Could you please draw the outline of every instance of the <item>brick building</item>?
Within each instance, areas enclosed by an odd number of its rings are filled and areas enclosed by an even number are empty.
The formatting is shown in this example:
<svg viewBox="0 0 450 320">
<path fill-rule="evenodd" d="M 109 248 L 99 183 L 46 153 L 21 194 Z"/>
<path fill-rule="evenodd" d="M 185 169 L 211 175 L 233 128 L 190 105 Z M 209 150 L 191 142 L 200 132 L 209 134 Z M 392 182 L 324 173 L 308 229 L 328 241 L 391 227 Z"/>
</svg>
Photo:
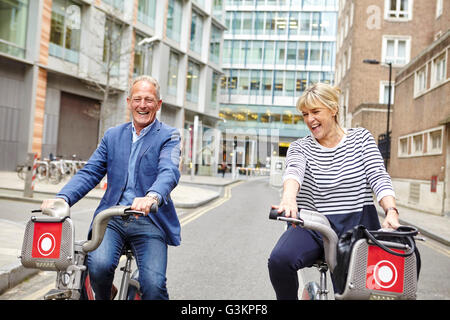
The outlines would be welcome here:
<svg viewBox="0 0 450 320">
<path fill-rule="evenodd" d="M 393 181 L 398 203 L 431 213 L 440 214 L 450 211 L 450 202 L 447 195 L 450 191 L 450 159 L 448 123 L 450 122 L 450 94 L 448 61 L 449 47 L 450 10 L 448 1 L 440 0 L 421 1 L 417 0 L 341 0 L 338 16 L 337 54 L 336 61 L 336 83 L 342 89 L 341 103 L 344 109 L 341 121 L 348 127 L 364 127 L 371 131 L 377 141 L 387 130 L 387 120 L 389 77 L 389 62 L 392 66 L 390 120 L 389 127 L 391 139 L 390 156 L 387 167 Z M 362 62 L 369 59 L 371 64 Z"/>
<path fill-rule="evenodd" d="M 450 13 L 449 2 L 439 1 L 435 14 L 428 24 L 432 29 L 436 39 L 407 65 L 398 72 L 396 79 L 396 102 L 392 120 L 393 125 L 392 134 L 391 163 L 390 171 L 396 191 L 399 203 L 417 208 L 435 214 L 447 214 L 450 210 L 450 92 Z"/>
<path fill-rule="evenodd" d="M 406 64 L 432 42 L 434 35 L 433 30 L 424 26 L 428 26 L 430 17 L 435 15 L 435 0 L 429 1 L 407 0 L 403 1 L 391 0 L 339 0 L 336 66 L 335 84 L 342 89 L 341 104 L 343 109 L 341 121 L 346 127 L 365 127 L 371 132 L 376 140 L 387 131 L 387 109 L 389 85 L 389 68 L 386 62 L 392 62 L 391 116 L 395 105 L 395 92 L 393 84 L 398 70 Z M 367 59 L 378 61 L 378 65 L 362 63 Z"/>
</svg>

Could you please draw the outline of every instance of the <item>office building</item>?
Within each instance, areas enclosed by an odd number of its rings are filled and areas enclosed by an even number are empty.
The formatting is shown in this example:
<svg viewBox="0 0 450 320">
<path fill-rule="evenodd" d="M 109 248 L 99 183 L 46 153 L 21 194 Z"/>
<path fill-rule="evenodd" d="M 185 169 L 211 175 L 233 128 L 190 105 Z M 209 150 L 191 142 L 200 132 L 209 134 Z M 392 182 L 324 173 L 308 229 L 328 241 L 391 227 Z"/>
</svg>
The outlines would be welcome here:
<svg viewBox="0 0 450 320">
<path fill-rule="evenodd" d="M 290 142 L 308 134 L 308 130 L 295 106 L 297 99 L 310 83 L 321 82 L 333 83 L 334 77 L 337 9 L 337 1 L 331 0 L 314 1 L 304 0 L 229 0 L 224 2 L 226 14 L 222 65 L 224 72 L 221 82 L 220 93 L 220 116 L 223 120 L 221 127 L 224 140 L 223 157 L 229 164 L 231 160 L 230 154 L 236 154 L 236 165 L 244 167 L 265 166 L 272 155 L 285 155 Z"/>
<path fill-rule="evenodd" d="M 25 161 L 27 153 L 33 152 L 44 158 L 51 154 L 70 158 L 74 153 L 79 158 L 86 160 L 95 148 L 106 129 L 129 120 L 130 116 L 125 105 L 128 89 L 133 77 L 143 74 L 153 75 L 160 82 L 163 105 L 157 116 L 161 120 L 179 129 L 183 135 L 183 153 L 182 170 L 189 168 L 195 154 L 194 163 L 217 163 L 218 132 L 217 127 L 219 106 L 218 102 L 220 79 L 222 72 L 220 64 L 224 22 L 224 13 L 221 1 L 189 0 L 13 0 L 0 0 L 0 95 L 2 99 L 0 106 L 0 170 L 11 170 Z M 200 140 L 207 130 L 212 130 L 207 141 Z M 196 129 L 199 137 L 194 144 L 193 133 Z M 199 152 L 207 149 L 209 153 Z"/>
</svg>

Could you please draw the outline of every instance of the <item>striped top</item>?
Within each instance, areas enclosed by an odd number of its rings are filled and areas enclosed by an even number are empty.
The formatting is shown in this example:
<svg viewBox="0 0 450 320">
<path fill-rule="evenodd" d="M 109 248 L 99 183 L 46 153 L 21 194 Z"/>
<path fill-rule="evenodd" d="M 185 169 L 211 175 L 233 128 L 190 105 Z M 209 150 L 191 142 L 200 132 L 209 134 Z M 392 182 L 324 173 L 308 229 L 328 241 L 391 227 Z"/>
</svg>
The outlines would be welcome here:
<svg viewBox="0 0 450 320">
<path fill-rule="evenodd" d="M 331 222 L 345 225 L 335 226 L 340 231 L 344 231 L 368 219 L 362 216 L 365 206 L 374 206 L 372 192 L 376 195 L 377 201 L 388 195 L 395 196 L 390 177 L 385 169 L 382 157 L 372 135 L 367 129 L 361 128 L 346 129 L 346 133 L 336 147 L 328 148 L 321 146 L 311 134 L 292 143 L 288 150 L 286 160 L 286 167 L 283 177 L 283 182 L 287 179 L 295 179 L 300 185 L 300 190 L 297 196 L 297 203 L 299 208 L 314 210 L 326 215 Z M 338 217 L 339 214 L 345 216 L 357 213 L 358 217 Z M 375 221 L 376 216 L 370 219 Z"/>
</svg>

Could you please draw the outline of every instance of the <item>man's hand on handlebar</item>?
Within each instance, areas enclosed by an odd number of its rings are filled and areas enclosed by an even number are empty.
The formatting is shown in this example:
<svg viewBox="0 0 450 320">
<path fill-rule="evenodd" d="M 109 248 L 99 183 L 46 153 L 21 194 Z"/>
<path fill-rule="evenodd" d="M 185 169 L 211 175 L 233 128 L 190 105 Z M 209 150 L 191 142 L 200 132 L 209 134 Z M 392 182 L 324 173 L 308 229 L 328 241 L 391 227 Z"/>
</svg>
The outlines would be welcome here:
<svg viewBox="0 0 450 320">
<path fill-rule="evenodd" d="M 156 199 L 149 197 L 136 197 L 133 201 L 133 202 L 131 206 L 131 210 L 140 211 L 144 213 L 144 216 L 148 215 L 153 204 L 157 204 L 157 203 Z M 138 215 L 135 215 L 136 219 L 138 219 Z"/>
<path fill-rule="evenodd" d="M 53 209 L 54 207 L 54 203 L 59 200 L 65 200 L 61 198 L 56 198 L 58 199 L 47 199 L 43 200 L 43 201 L 40 208 L 41 210 L 46 209 Z"/>
</svg>

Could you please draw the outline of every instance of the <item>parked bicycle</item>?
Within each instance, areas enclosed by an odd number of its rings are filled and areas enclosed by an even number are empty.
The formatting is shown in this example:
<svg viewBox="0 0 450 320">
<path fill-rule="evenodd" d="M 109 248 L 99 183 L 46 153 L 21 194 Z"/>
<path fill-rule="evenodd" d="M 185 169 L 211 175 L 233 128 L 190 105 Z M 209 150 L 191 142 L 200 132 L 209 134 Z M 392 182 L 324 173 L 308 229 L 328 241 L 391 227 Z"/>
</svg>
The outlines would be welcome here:
<svg viewBox="0 0 450 320">
<path fill-rule="evenodd" d="M 87 162 L 88 161 L 76 160 L 76 156 L 75 153 L 72 157 L 72 160 L 64 159 L 60 157 L 56 158 L 52 157 L 48 159 L 38 160 L 36 162 L 37 165 L 36 170 L 36 179 L 39 181 L 47 181 L 53 184 L 57 184 L 64 180 L 64 179 L 69 178 L 75 174 L 79 170 L 84 167 Z M 15 168 L 20 179 L 24 180 L 28 169 L 25 165 L 19 165 Z"/>
<path fill-rule="evenodd" d="M 57 200 L 53 209 L 33 210 L 33 214 L 41 211 L 44 216 L 32 216 L 26 227 L 20 260 L 24 267 L 57 272 L 56 287 L 44 295 L 44 300 L 74 300 L 87 299 L 91 300 L 95 298 L 90 283 L 87 267 L 87 254 L 97 248 L 101 243 L 109 220 L 114 216 L 120 216 L 125 220 L 131 215 L 143 215 L 143 212 L 136 211 L 124 206 L 114 206 L 99 213 L 94 219 L 92 226 L 92 236 L 90 240 L 74 241 L 74 226 L 70 216 L 70 208 L 64 200 Z M 128 247 L 124 247 L 122 253 L 126 258 L 125 266 L 121 268 L 122 274 L 121 284 L 118 293 L 118 300 L 133 300 L 140 299 L 141 295 L 138 279 L 138 270 L 133 270 L 132 263 L 134 258 L 132 250 Z M 158 208 L 155 203 L 149 212 L 157 213 Z M 112 300 L 115 294 L 112 293 Z"/>
</svg>

